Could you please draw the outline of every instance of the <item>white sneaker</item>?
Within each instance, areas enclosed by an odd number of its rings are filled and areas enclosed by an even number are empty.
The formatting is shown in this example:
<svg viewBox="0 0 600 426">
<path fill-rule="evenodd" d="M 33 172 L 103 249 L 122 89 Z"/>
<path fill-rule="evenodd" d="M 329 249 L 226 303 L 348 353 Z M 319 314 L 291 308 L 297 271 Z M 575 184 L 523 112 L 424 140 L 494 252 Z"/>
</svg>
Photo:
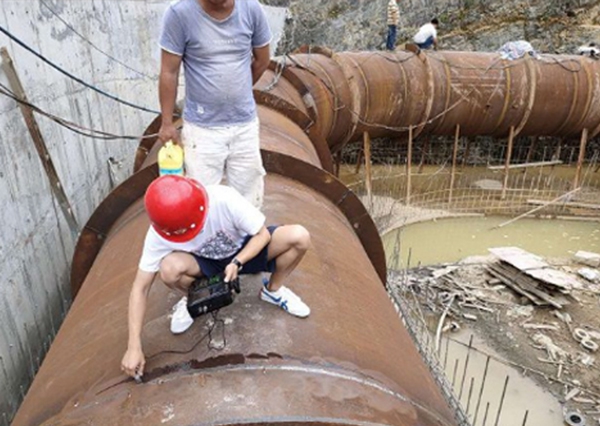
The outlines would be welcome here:
<svg viewBox="0 0 600 426">
<path fill-rule="evenodd" d="M 186 331 L 193 324 L 194 320 L 190 315 L 187 309 L 187 297 L 184 296 L 174 305 L 173 310 L 174 311 L 171 317 L 170 329 L 173 334 L 180 334 Z"/>
<path fill-rule="evenodd" d="M 265 285 L 261 291 L 260 296 L 261 300 L 277 305 L 292 315 L 303 318 L 308 316 L 310 313 L 310 308 L 294 293 L 289 288 L 282 286 L 276 291 L 268 291 Z"/>
</svg>

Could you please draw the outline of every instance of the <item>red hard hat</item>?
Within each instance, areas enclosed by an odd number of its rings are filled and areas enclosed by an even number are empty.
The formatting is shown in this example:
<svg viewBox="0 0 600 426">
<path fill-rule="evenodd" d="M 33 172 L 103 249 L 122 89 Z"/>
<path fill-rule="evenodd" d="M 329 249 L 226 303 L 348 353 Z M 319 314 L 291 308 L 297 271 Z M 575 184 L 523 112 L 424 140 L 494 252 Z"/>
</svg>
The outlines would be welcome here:
<svg viewBox="0 0 600 426">
<path fill-rule="evenodd" d="M 198 182 L 192 179 L 176 175 L 164 175 L 153 181 L 149 186 L 145 195 L 145 207 L 153 227 L 159 235 L 171 242 L 180 243 L 189 241 L 199 234 L 205 223 L 208 207 L 208 196 L 203 186 Z"/>
</svg>

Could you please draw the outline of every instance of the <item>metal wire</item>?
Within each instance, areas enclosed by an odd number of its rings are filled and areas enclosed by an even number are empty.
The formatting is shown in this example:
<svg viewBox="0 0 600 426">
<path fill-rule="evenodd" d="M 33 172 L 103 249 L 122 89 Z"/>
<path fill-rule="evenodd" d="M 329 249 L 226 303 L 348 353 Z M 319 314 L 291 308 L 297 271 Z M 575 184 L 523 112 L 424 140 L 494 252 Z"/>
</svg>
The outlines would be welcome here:
<svg viewBox="0 0 600 426">
<path fill-rule="evenodd" d="M 157 137 L 157 133 L 139 136 L 135 135 L 119 135 L 85 127 L 52 114 L 29 102 L 22 99 L 18 96 L 6 86 L 0 82 L 0 93 L 12 99 L 18 103 L 26 106 L 39 114 L 44 116 L 73 132 L 86 137 L 94 139 L 107 140 L 120 140 L 124 139 L 129 140 L 139 140 Z"/>
<path fill-rule="evenodd" d="M 140 106 L 124 100 L 103 90 L 100 89 L 65 70 L 61 67 L 57 65 L 47 58 L 36 51 L 10 32 L 7 29 L 0 25 L 0 31 L 20 46 L 31 53 L 51 67 L 73 80 L 94 91 L 117 102 L 142 111 L 160 115 L 160 111 Z"/>
<path fill-rule="evenodd" d="M 122 61 L 107 53 L 99 48 L 92 42 L 79 32 L 56 12 L 42 0 L 39 0 L 40 4 L 44 6 L 48 10 L 58 19 L 69 29 L 80 38 L 94 49 L 105 56 L 129 70 L 139 75 L 148 79 L 157 80 L 158 76 L 151 76 L 137 70 L 131 67 Z"/>
</svg>

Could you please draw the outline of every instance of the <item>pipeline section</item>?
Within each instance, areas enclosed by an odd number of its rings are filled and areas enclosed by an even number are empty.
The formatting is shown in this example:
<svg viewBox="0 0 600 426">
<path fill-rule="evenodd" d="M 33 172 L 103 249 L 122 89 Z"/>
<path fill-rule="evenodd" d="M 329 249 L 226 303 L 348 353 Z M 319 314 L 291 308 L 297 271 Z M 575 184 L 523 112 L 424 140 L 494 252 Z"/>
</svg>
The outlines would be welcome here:
<svg viewBox="0 0 600 426">
<path fill-rule="evenodd" d="M 575 137 L 587 129 L 591 139 L 600 132 L 600 63 L 587 57 L 570 55 L 542 55 L 540 60 L 529 56 L 516 60 L 503 60 L 497 53 L 467 52 L 432 52 L 418 56 L 406 51 L 388 52 L 373 51 L 335 53 L 323 48 L 313 48 L 311 53 L 300 53 L 283 57 L 273 64 L 256 86 L 256 90 L 277 97 L 296 107 L 311 118 L 333 153 L 337 152 L 346 144 L 360 139 L 365 131 L 373 138 L 382 137 L 407 138 L 409 129 L 413 129 L 413 137 L 424 135 L 452 136 L 458 124 L 462 136 L 482 136 L 507 137 L 512 126 L 515 136 L 542 136 Z"/>
<path fill-rule="evenodd" d="M 127 301 L 148 222 L 143 206 L 144 189 L 157 175 L 155 138 L 142 139 L 136 155 L 134 174 L 103 201 L 82 230 L 74 255 L 71 278 L 74 302 L 15 419 L 14 425 L 134 424 L 213 425 L 455 425 L 457 421 L 391 303 L 385 289 L 385 257 L 377 229 L 358 198 L 333 175 L 332 155 L 363 136 L 406 138 L 408 134 L 453 135 L 458 124 L 462 135 L 506 136 L 512 130 L 514 134 L 572 137 L 587 129 L 592 137 L 600 131 L 600 92 L 597 62 L 574 56 L 548 56 L 505 62 L 492 53 L 434 52 L 417 56 L 408 52 L 332 52 L 321 47 L 275 60 L 255 87 L 261 128 L 261 146 L 266 170 L 265 211 L 269 223 L 301 223 L 312 233 L 312 248 L 290 278 L 293 286 L 313 309 L 308 320 L 296 319 L 257 299 L 260 277 L 244 277 L 242 293 L 234 304 L 220 311 L 221 321 L 201 317 L 187 334 L 173 337 L 168 330 L 168 311 L 179 297 L 158 282 L 152 289 L 143 338 L 147 357 L 145 382 L 138 385 L 121 374 L 118 367 L 127 341 Z M 158 117 L 145 132 L 154 134 L 160 125 Z"/>
</svg>

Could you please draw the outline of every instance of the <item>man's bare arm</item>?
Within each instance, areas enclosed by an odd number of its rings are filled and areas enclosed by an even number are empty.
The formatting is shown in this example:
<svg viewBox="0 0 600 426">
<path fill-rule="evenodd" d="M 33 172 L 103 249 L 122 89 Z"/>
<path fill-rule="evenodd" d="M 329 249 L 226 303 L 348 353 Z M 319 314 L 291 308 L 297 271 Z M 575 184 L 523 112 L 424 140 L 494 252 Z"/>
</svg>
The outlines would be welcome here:
<svg viewBox="0 0 600 426">
<path fill-rule="evenodd" d="M 253 48 L 253 59 L 251 65 L 252 69 L 253 85 L 257 82 L 268 67 L 270 60 L 270 47 L 268 43 L 266 46 L 258 48 Z"/>
<path fill-rule="evenodd" d="M 173 115 L 175 108 L 177 93 L 179 76 L 182 59 L 182 57 L 166 51 L 162 49 L 161 54 L 161 69 L 159 79 L 159 99 L 161 111 L 161 119 L 162 121 L 158 136 L 159 140 L 163 143 L 169 140 L 179 141 L 179 135 L 173 123 Z"/>
<path fill-rule="evenodd" d="M 143 271 L 138 269 L 136 276 L 133 283 L 129 298 L 128 319 L 128 325 L 129 335 L 127 349 L 122 361 L 122 370 L 127 374 L 134 377 L 136 374 L 143 375 L 145 360 L 142 348 L 141 334 L 147 303 L 148 295 L 156 273 Z"/>
</svg>

